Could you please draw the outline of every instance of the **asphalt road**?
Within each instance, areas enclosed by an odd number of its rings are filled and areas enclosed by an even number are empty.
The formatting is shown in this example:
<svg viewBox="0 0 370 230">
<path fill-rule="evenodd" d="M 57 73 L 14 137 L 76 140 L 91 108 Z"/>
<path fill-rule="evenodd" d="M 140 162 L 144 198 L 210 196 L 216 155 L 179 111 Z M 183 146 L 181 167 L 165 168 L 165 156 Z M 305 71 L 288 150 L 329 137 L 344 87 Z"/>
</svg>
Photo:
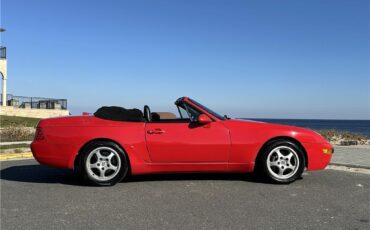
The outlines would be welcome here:
<svg viewBox="0 0 370 230">
<path fill-rule="evenodd" d="M 299 229 L 370 229 L 370 175 L 339 171 L 329 170 L 304 174 L 303 179 L 289 185 L 277 185 L 267 184 L 257 181 L 251 176 L 217 174 L 199 175 L 163 175 L 134 177 L 128 182 L 123 182 L 111 187 L 90 187 L 82 186 L 72 172 L 38 165 L 34 160 L 12 161 L 1 162 L 1 229 L 150 229 Z"/>
</svg>

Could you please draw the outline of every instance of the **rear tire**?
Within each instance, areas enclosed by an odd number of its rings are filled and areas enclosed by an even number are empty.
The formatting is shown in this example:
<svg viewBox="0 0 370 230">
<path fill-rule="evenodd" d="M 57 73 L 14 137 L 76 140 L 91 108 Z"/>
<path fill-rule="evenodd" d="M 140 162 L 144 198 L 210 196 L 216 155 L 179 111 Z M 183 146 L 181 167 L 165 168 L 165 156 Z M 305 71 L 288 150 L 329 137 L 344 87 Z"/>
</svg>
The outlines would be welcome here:
<svg viewBox="0 0 370 230">
<path fill-rule="evenodd" d="M 290 183 L 301 177 L 305 167 L 305 159 L 303 150 L 293 142 L 285 140 L 280 140 L 271 143 L 265 148 L 261 151 L 257 164 L 257 173 L 265 179 L 269 181 L 274 183 L 285 184 Z"/>
<path fill-rule="evenodd" d="M 82 151 L 79 163 L 79 167 L 81 171 L 83 179 L 88 183 L 93 185 L 104 186 L 111 186 L 121 181 L 125 178 L 128 173 L 129 166 L 126 154 L 122 148 L 113 142 L 107 141 L 98 141 L 88 144 Z"/>
</svg>

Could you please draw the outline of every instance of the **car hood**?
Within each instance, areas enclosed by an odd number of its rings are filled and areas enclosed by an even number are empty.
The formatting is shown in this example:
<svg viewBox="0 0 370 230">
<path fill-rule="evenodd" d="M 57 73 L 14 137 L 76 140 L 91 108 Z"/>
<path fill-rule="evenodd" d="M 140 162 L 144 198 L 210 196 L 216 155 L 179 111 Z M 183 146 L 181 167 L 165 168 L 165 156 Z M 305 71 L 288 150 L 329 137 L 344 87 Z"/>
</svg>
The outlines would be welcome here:
<svg viewBox="0 0 370 230">
<path fill-rule="evenodd" d="M 306 128 L 290 125 L 286 125 L 274 123 L 265 122 L 252 120 L 238 119 L 233 119 L 230 121 L 234 121 L 234 122 L 243 124 L 244 123 L 252 124 L 263 127 L 267 127 L 282 129 L 287 129 L 296 131 L 307 132 L 314 132 L 313 130 Z"/>
</svg>

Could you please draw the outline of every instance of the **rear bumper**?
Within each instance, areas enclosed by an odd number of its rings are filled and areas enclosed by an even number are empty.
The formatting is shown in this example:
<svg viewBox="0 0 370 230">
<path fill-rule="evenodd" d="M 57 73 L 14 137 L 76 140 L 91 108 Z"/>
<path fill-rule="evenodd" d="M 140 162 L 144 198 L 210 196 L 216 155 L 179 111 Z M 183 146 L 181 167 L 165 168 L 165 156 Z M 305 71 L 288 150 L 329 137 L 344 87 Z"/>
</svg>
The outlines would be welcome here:
<svg viewBox="0 0 370 230">
<path fill-rule="evenodd" d="M 73 163 L 71 166 L 71 156 L 64 154 L 67 153 L 63 151 L 63 146 L 53 145 L 49 144 L 48 142 L 44 140 L 39 140 L 41 141 L 33 141 L 31 144 L 31 150 L 34 157 L 40 164 L 45 165 L 61 168 L 68 168 L 72 169 L 73 167 Z"/>
<path fill-rule="evenodd" d="M 328 164 L 330 163 L 334 150 L 331 144 L 327 143 L 303 143 L 303 145 L 306 151 L 308 158 L 308 170 L 318 170 L 325 169 Z"/>
</svg>

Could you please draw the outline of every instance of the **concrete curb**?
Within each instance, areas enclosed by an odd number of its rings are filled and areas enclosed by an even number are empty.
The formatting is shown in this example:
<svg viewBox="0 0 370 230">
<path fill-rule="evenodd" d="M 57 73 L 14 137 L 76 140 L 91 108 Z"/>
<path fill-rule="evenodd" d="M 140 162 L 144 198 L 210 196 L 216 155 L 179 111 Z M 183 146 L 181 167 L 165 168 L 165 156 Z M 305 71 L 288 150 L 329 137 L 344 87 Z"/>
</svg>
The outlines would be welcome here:
<svg viewBox="0 0 370 230">
<path fill-rule="evenodd" d="M 352 164 L 340 163 L 330 163 L 329 165 L 337 166 L 341 166 L 353 168 L 366 169 L 370 169 L 370 167 L 368 166 L 356 165 Z"/>
<path fill-rule="evenodd" d="M 344 171 L 354 173 L 359 173 L 366 174 L 370 175 L 370 169 L 360 168 L 356 168 L 345 166 L 332 165 L 328 165 L 325 170 L 330 169 L 328 170 L 333 170 Z"/>
<path fill-rule="evenodd" d="M 31 152 L 28 152 L 24 153 L 18 153 L 4 154 L 0 154 L 0 161 L 9 160 L 18 160 L 27 159 L 31 159 L 33 158 L 33 154 Z"/>
</svg>

